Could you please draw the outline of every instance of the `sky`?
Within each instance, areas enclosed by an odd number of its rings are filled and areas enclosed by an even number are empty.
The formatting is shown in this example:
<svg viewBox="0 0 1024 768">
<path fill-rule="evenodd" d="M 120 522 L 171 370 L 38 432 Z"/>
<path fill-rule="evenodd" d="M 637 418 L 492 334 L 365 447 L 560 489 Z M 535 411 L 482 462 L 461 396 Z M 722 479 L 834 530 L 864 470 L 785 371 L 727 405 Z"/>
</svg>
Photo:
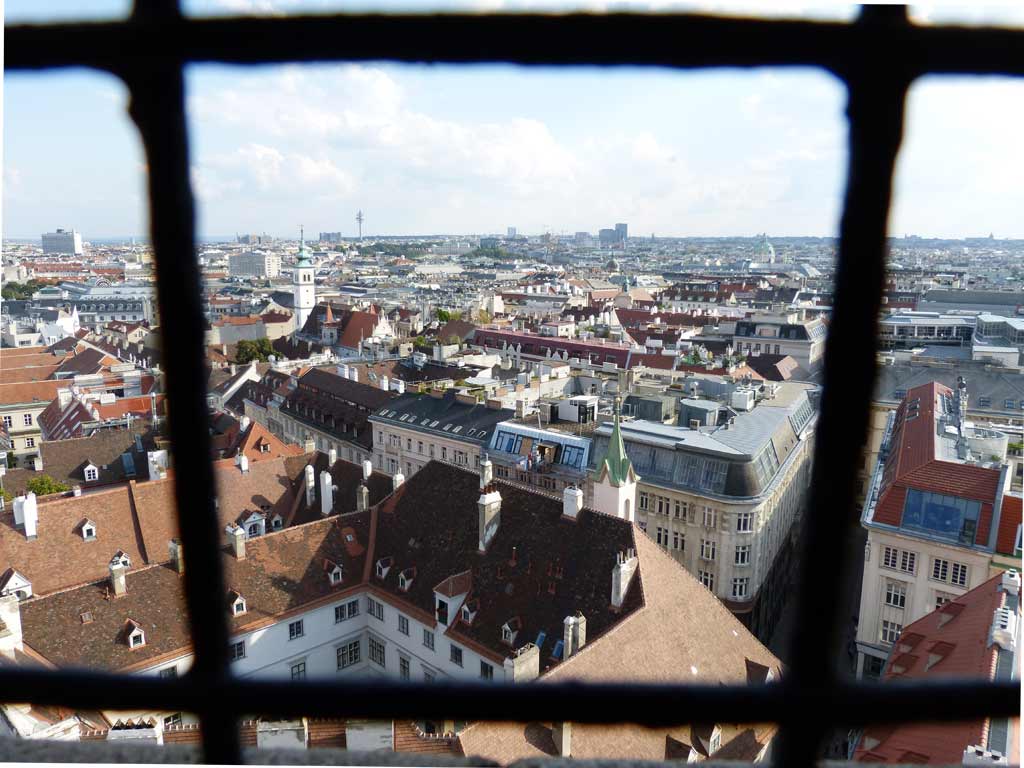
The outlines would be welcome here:
<svg viewBox="0 0 1024 768">
<path fill-rule="evenodd" d="M 841 83 L 816 70 L 720 70 L 680 73 L 654 69 L 574 69 L 333 64 L 238 68 L 207 65 L 189 67 L 186 78 L 192 172 L 200 236 L 254 232 L 296 238 L 298 230 L 355 232 L 355 211 L 365 212 L 364 234 L 494 233 L 513 226 L 525 234 L 591 231 L 626 221 L 635 236 L 836 235 L 845 175 L 845 93 Z M 57 227 L 77 228 L 86 239 L 141 235 L 147 230 L 144 156 L 126 111 L 128 93 L 114 77 L 75 70 L 48 74 L 7 74 L 4 83 L 3 227 L 6 238 L 34 238 Z M 914 85 L 908 105 L 904 149 L 900 152 L 890 229 L 893 235 L 1024 237 L 1020 180 L 1024 175 L 1024 80 L 931 78 Z M 387 0 L 385 10 L 669 9 L 739 13 L 761 5 L 643 0 L 625 3 L 546 0 Z M 123 0 L 80 1 L 6 0 L 5 23 L 122 16 L 128 8 Z M 372 6 L 324 0 L 190 0 L 185 9 L 194 14 L 314 12 Z M 1024 25 L 1024 4 L 1003 6 L 917 6 L 918 21 Z M 773 13 L 801 18 L 850 19 L 854 7 L 772 4 Z"/>
</svg>

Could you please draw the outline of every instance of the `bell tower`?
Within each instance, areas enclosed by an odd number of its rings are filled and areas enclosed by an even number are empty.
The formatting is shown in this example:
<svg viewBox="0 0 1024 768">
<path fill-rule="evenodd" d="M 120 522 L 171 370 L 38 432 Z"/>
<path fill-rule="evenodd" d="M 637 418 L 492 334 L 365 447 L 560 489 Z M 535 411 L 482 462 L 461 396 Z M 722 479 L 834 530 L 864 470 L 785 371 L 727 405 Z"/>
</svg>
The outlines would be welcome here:
<svg viewBox="0 0 1024 768">
<path fill-rule="evenodd" d="M 316 291 L 314 275 L 315 268 L 308 256 L 304 242 L 304 231 L 300 226 L 300 243 L 297 262 L 293 271 L 293 283 L 292 287 L 295 318 L 296 324 L 294 333 L 300 333 L 305 325 L 316 304 Z"/>
</svg>

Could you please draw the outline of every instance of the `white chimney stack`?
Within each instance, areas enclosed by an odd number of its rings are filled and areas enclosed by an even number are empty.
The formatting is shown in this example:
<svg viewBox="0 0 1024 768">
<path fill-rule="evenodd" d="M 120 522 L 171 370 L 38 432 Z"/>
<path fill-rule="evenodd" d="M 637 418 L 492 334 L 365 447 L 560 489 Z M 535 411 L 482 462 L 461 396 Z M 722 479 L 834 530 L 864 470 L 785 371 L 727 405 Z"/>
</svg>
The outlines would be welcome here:
<svg viewBox="0 0 1024 768">
<path fill-rule="evenodd" d="M 389 391 L 389 378 L 383 375 L 379 377 L 380 390 Z"/>
<path fill-rule="evenodd" d="M 393 490 L 397 491 L 400 486 L 404 483 L 405 479 L 404 474 L 399 470 L 392 476 L 393 486 Z"/>
<path fill-rule="evenodd" d="M 638 561 L 634 549 L 630 549 L 625 552 L 621 552 L 616 555 L 616 564 L 613 569 L 612 582 L 611 603 L 614 608 L 621 608 L 623 604 L 633 576 L 638 566 Z"/>
<path fill-rule="evenodd" d="M 183 547 L 179 539 L 172 539 L 169 543 L 168 547 L 169 555 L 174 565 L 176 572 L 180 574 L 184 573 Z"/>
<path fill-rule="evenodd" d="M 244 560 L 246 557 L 246 532 L 239 526 L 232 524 L 228 529 L 229 540 L 234 557 L 238 560 Z"/>
<path fill-rule="evenodd" d="M 358 369 L 353 366 L 349 369 L 349 377 L 351 381 L 355 382 L 359 381 Z"/>
<path fill-rule="evenodd" d="M 486 453 L 480 464 L 480 488 L 482 491 L 488 487 L 493 481 L 493 464 Z"/>
<path fill-rule="evenodd" d="M 249 470 L 249 459 L 244 453 L 240 453 L 238 457 L 238 465 L 240 470 L 242 474 L 246 474 Z"/>
<path fill-rule="evenodd" d="M 363 483 L 358 486 L 356 494 L 356 505 L 357 511 L 362 512 L 369 509 L 369 491 L 367 486 Z"/>
<path fill-rule="evenodd" d="M 335 448 L 330 448 L 328 455 L 329 465 L 332 469 L 337 460 L 337 451 Z"/>
<path fill-rule="evenodd" d="M 552 724 L 552 735 L 558 755 L 566 758 L 571 757 L 571 722 L 557 722 Z"/>
<path fill-rule="evenodd" d="M 251 419 L 247 416 L 243 416 L 240 423 L 241 431 L 244 432 L 249 429 L 251 423 Z"/>
<path fill-rule="evenodd" d="M 362 462 L 363 474 L 363 480 L 366 481 L 371 477 L 373 470 L 373 466 L 371 460 L 365 460 Z"/>
<path fill-rule="evenodd" d="M 581 612 L 577 612 L 574 616 L 567 616 L 564 620 L 563 650 L 562 659 L 567 659 L 579 652 L 586 643 L 586 619 Z"/>
<path fill-rule="evenodd" d="M 306 466 L 304 470 L 305 480 L 305 484 L 306 506 L 312 506 L 315 500 L 315 472 L 314 468 L 311 464 Z"/>
<path fill-rule="evenodd" d="M 333 482 L 331 474 L 326 470 L 320 472 L 321 509 L 321 515 L 326 516 L 330 514 L 333 509 Z"/>
<path fill-rule="evenodd" d="M 120 597 L 125 595 L 127 591 L 126 582 L 126 567 L 122 564 L 120 560 L 114 560 L 109 566 L 110 579 L 114 597 Z"/>
<path fill-rule="evenodd" d="M 576 520 L 583 507 L 584 494 L 581 489 L 572 486 L 568 486 L 564 489 L 563 498 L 563 516 Z"/>
<path fill-rule="evenodd" d="M 394 385 L 395 383 L 395 389 L 398 394 L 404 394 L 406 390 L 406 383 L 402 380 L 395 380 Z"/>
<path fill-rule="evenodd" d="M 478 547 L 480 552 L 485 552 L 490 542 L 496 533 L 500 523 L 500 512 L 502 497 L 495 487 L 490 486 L 483 489 L 478 501 L 478 509 L 479 517 L 478 528 L 479 538 Z"/>
<path fill-rule="evenodd" d="M 17 521 L 18 501 L 22 501 L 21 508 L 21 513 L 22 521 L 26 538 L 31 540 L 37 538 L 38 513 L 36 495 L 34 492 L 30 492 L 22 499 L 20 496 L 15 502 L 15 516 Z"/>
</svg>

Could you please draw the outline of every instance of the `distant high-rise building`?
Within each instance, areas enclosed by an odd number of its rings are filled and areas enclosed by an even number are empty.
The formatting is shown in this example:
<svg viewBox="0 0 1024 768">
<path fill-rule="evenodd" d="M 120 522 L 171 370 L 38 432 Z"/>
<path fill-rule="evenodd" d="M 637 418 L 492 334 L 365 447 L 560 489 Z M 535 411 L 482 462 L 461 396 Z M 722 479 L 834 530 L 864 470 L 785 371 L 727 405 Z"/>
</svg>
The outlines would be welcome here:
<svg viewBox="0 0 1024 768">
<path fill-rule="evenodd" d="M 517 235 L 517 227 L 507 227 L 507 239 L 515 239 Z"/>
<path fill-rule="evenodd" d="M 265 233 L 261 235 L 249 233 L 249 234 L 236 235 L 236 239 L 239 244 L 248 245 L 267 245 L 274 242 L 274 238 Z"/>
<path fill-rule="evenodd" d="M 344 239 L 341 232 L 319 232 L 319 241 L 329 243 L 340 243 Z"/>
<path fill-rule="evenodd" d="M 576 245 L 583 246 L 590 245 L 592 240 L 590 232 L 581 231 L 577 231 L 574 236 L 574 241 Z"/>
<path fill-rule="evenodd" d="M 240 253 L 230 254 L 228 258 L 229 266 L 229 277 L 247 277 L 270 278 L 278 277 L 280 272 L 281 260 L 280 256 L 276 254 L 252 251 Z"/>
<path fill-rule="evenodd" d="M 618 235 L 620 240 L 624 245 L 628 237 L 628 227 L 627 223 L 616 223 L 615 227 L 615 231 Z"/>
<path fill-rule="evenodd" d="M 43 251 L 47 254 L 60 254 L 79 255 L 83 254 L 81 234 L 74 230 L 69 231 L 59 228 L 54 233 L 45 233 L 41 235 Z"/>
<path fill-rule="evenodd" d="M 602 247 L 609 247 L 614 246 L 620 243 L 621 239 L 617 230 L 605 228 L 599 230 L 599 242 Z"/>
</svg>

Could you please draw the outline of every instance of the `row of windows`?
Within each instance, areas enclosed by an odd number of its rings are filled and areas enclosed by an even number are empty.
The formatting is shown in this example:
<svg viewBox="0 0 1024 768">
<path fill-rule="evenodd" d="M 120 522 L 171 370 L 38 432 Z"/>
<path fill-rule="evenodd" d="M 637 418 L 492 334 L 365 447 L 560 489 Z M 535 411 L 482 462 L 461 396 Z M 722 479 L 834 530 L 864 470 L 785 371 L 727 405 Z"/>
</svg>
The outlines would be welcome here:
<svg viewBox="0 0 1024 768">
<path fill-rule="evenodd" d="M 701 507 L 694 502 L 676 499 L 672 499 L 641 491 L 638 495 L 638 508 L 650 514 L 656 514 L 664 516 L 671 516 L 675 519 L 686 521 L 691 524 L 696 524 L 698 508 L 700 511 L 700 517 L 701 525 L 706 528 L 718 528 L 719 518 L 719 510 L 705 506 Z M 735 532 L 740 533 L 754 532 L 754 513 L 747 511 L 732 514 Z M 722 511 L 722 522 L 726 522 L 726 513 Z"/>
<path fill-rule="evenodd" d="M 749 597 L 750 577 L 734 577 L 732 581 L 731 596 L 737 599 L 741 599 Z M 713 592 L 715 588 L 715 575 L 712 571 L 702 570 L 698 570 L 698 580 L 709 590 Z"/>
<path fill-rule="evenodd" d="M 930 579 L 959 586 L 966 587 L 969 581 L 969 570 L 966 564 L 955 562 L 940 558 L 933 558 L 931 571 L 929 575 Z M 911 575 L 916 575 L 917 553 L 886 546 L 882 551 L 882 567 L 907 573 Z"/>
<path fill-rule="evenodd" d="M 23 426 L 33 426 L 33 416 L 31 413 L 27 413 L 22 415 Z M 9 429 L 13 427 L 13 417 L 10 415 L 4 415 L 2 418 L 3 426 Z"/>
</svg>

